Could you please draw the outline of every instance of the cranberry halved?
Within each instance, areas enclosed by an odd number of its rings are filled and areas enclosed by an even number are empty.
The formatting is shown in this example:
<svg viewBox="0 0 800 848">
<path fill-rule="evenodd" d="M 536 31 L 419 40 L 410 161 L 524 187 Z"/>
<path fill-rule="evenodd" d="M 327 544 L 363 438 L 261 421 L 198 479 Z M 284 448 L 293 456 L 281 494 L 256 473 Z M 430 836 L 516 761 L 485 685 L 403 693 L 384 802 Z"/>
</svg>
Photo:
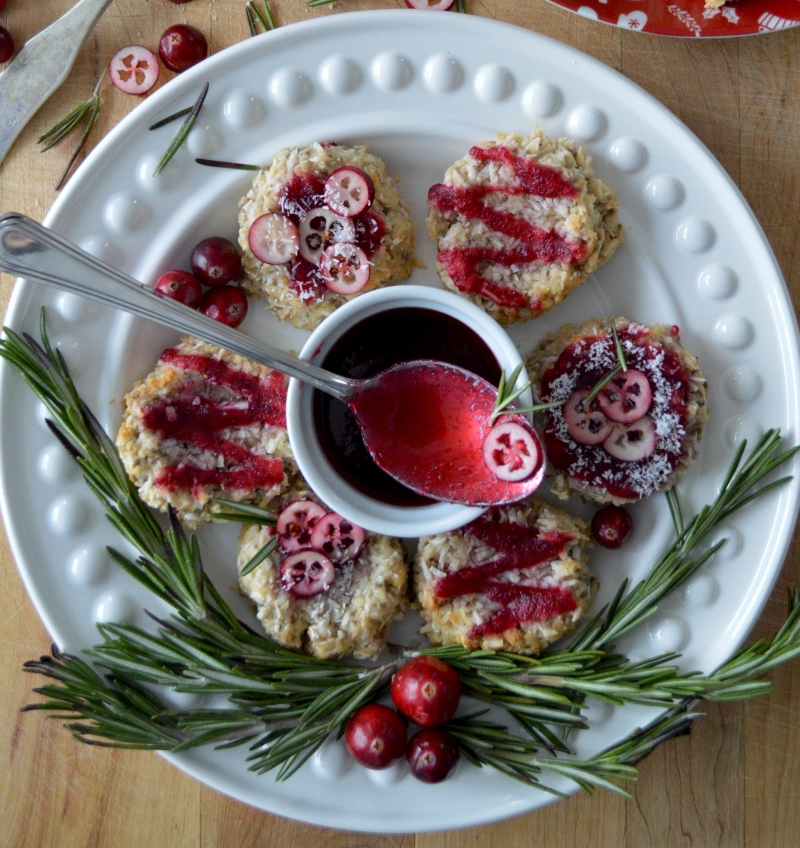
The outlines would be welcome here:
<svg viewBox="0 0 800 848">
<path fill-rule="evenodd" d="M 645 416 L 629 424 L 615 424 L 611 434 L 603 443 L 604 449 L 612 456 L 620 461 L 631 462 L 646 459 L 654 453 L 656 446 L 656 434 L 654 422 L 649 416 Z"/>
<path fill-rule="evenodd" d="M 652 403 L 652 391 L 647 377 L 639 371 L 632 368 L 615 376 L 598 395 L 597 400 L 601 410 L 610 421 L 621 423 L 632 423 L 643 417 L 649 409 Z"/>
<path fill-rule="evenodd" d="M 337 214 L 346 217 L 354 217 L 367 209 L 373 202 L 375 194 L 374 183 L 368 174 L 361 169 L 353 166 L 344 166 L 333 172 L 328 178 L 325 184 L 325 202 L 330 209 Z"/>
<path fill-rule="evenodd" d="M 492 426 L 483 442 L 483 456 L 485 464 L 494 476 L 503 481 L 516 482 L 527 479 L 542 465 L 542 454 L 536 434 L 528 427 L 518 422 L 503 421 Z"/>
<path fill-rule="evenodd" d="M 251 226 L 248 236 L 248 244 L 251 251 L 258 260 L 267 264 L 278 265 L 288 263 L 298 255 L 300 243 L 298 229 L 290 219 L 280 213 L 268 213 L 256 219 Z"/>
<path fill-rule="evenodd" d="M 364 251 L 354 243 L 333 244 L 324 250 L 320 258 L 319 266 L 320 274 L 328 288 L 335 293 L 343 295 L 350 295 L 362 290 L 369 280 L 371 271 L 370 263 Z"/>
<path fill-rule="evenodd" d="M 337 513 L 329 512 L 317 521 L 311 534 L 311 546 L 324 552 L 336 563 L 341 563 L 355 559 L 361 551 L 365 543 L 365 530 Z"/>
<path fill-rule="evenodd" d="M 586 406 L 584 400 L 591 392 L 587 389 L 579 389 L 572 394 L 561 409 L 566 423 L 569 436 L 578 444 L 591 445 L 601 444 L 610 436 L 613 430 L 613 425 L 600 409 L 596 399 Z"/>
<path fill-rule="evenodd" d="M 354 224 L 350 219 L 337 214 L 331 210 L 324 207 L 319 207 L 309 211 L 300 222 L 299 231 L 300 244 L 299 249 L 300 255 L 307 261 L 315 265 L 319 264 L 324 250 L 332 244 L 355 241 L 356 235 Z"/>
<path fill-rule="evenodd" d="M 319 551 L 310 549 L 297 552 L 283 561 L 280 567 L 281 584 L 284 590 L 296 597 L 306 598 L 315 596 L 324 592 L 328 591 L 336 576 L 335 568 L 331 560 Z"/>
<path fill-rule="evenodd" d="M 319 520 L 326 515 L 326 509 L 314 501 L 307 499 L 301 499 L 288 504 L 279 514 L 276 524 L 276 529 L 281 550 L 288 554 L 304 549 L 312 547 L 311 536 L 312 530 Z"/>
<path fill-rule="evenodd" d="M 154 53 L 144 47 L 133 45 L 119 50 L 112 58 L 109 64 L 109 74 L 116 87 L 126 93 L 137 95 L 143 95 L 153 87 L 158 79 L 160 71 L 157 58 Z"/>
</svg>

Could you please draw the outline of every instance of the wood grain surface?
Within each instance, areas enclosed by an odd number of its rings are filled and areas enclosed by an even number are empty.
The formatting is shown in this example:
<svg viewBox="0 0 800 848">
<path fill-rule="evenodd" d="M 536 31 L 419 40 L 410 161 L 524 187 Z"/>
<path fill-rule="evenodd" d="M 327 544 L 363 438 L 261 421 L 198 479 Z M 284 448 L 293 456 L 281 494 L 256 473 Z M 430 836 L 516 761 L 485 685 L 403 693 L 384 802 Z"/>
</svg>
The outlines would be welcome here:
<svg viewBox="0 0 800 848">
<path fill-rule="evenodd" d="M 492 825 L 443 833 L 400 836 L 355 834 L 312 827 L 260 812 L 208 789 L 151 753 L 113 751 L 78 745 L 58 724 L 37 713 L 19 714 L 37 680 L 21 672 L 22 663 L 48 651 L 49 641 L 4 545 L 0 562 L 3 590 L 0 595 L 0 846 L 130 848 L 211 846 L 310 848 L 322 845 L 385 848 L 454 848 L 458 846 L 592 848 L 732 848 L 736 846 L 783 848 L 800 844 L 800 673 L 796 664 L 774 672 L 775 691 L 769 698 L 721 707 L 705 703 L 706 717 L 696 723 L 691 736 L 671 741 L 642 763 L 632 801 L 605 793 L 583 794 L 528 815 Z M 800 296 L 800 28 L 762 36 L 725 40 L 668 39 L 602 26 L 538 0 L 467 0 L 471 12 L 532 29 L 585 51 L 622 72 L 661 101 L 702 139 L 738 184 L 768 236 L 798 306 Z M 68 80 L 34 118 L 0 167 L 0 211 L 17 210 L 41 221 L 55 197 L 53 187 L 70 154 L 68 141 L 42 156 L 35 140 L 76 104 L 88 97 L 114 51 L 133 42 L 155 46 L 162 31 L 172 23 L 189 22 L 205 32 L 212 53 L 248 36 L 242 0 L 198 0 L 182 6 L 163 0 L 120 0 L 112 4 L 88 39 Z M 69 8 L 70 0 L 9 0 L 0 18 L 19 45 Z M 800 583 L 800 546 L 797 538 L 754 636 L 773 634 L 784 618 L 786 587 Z M 303 0 L 272 0 L 271 7 L 280 26 L 309 17 L 403 3 L 342 0 L 336 6 L 307 11 Z M 103 108 L 91 141 L 96 142 L 138 103 L 104 81 Z M 4 309 L 13 281 L 4 276 L 1 294 Z M 173 76 L 162 69 L 160 85 Z"/>
</svg>

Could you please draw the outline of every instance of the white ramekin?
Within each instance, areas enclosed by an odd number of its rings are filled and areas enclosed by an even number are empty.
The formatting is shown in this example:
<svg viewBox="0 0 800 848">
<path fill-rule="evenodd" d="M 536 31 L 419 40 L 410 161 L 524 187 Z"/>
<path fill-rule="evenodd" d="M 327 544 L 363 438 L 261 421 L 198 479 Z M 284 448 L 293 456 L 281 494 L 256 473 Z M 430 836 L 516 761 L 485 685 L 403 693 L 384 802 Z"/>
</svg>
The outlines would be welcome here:
<svg viewBox="0 0 800 848">
<path fill-rule="evenodd" d="M 313 407 L 314 388 L 292 378 L 289 384 L 287 402 L 287 422 L 289 437 L 300 471 L 313 490 L 327 506 L 357 524 L 371 531 L 399 537 L 413 537 L 449 531 L 474 520 L 484 510 L 455 504 L 441 503 L 415 507 L 390 505 L 367 496 L 342 479 L 329 462 L 320 444 L 314 424 Z M 337 340 L 349 329 L 371 315 L 395 308 L 423 308 L 442 312 L 462 322 L 482 338 L 496 358 L 501 368 L 509 374 L 522 363 L 521 356 L 505 331 L 489 316 L 467 300 L 444 290 L 426 286 L 402 285 L 378 290 L 358 297 L 338 309 L 315 330 L 300 352 L 300 359 L 321 363 Z M 533 402 L 529 388 L 519 399 L 520 406 L 528 406 Z M 524 369 L 519 381 L 524 381 Z"/>
</svg>

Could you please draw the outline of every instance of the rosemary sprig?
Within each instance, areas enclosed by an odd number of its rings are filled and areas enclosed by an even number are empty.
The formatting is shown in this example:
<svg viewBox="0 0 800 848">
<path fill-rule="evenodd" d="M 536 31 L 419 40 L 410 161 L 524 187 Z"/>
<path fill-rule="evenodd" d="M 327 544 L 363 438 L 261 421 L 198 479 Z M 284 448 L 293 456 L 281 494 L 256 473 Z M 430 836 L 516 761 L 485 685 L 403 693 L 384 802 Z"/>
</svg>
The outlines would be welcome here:
<svg viewBox="0 0 800 848">
<path fill-rule="evenodd" d="M 466 14 L 468 12 L 466 4 L 466 0 L 457 0 L 456 7 L 457 12 Z"/>
<path fill-rule="evenodd" d="M 170 144 L 167 150 L 153 173 L 153 177 L 156 177 L 170 161 L 181 146 L 191 130 L 201 109 L 209 88 L 209 83 L 205 83 L 200 95 Z"/>
<path fill-rule="evenodd" d="M 309 0 L 306 4 L 307 8 L 313 8 L 338 2 L 338 0 Z"/>
<path fill-rule="evenodd" d="M 226 512 L 216 512 L 214 516 L 218 519 L 262 526 L 275 526 L 277 516 L 273 513 L 259 507 L 219 498 L 215 502 L 230 511 Z M 240 570 L 240 576 L 244 576 L 252 572 L 274 552 L 277 547 L 278 539 L 274 534 L 251 558 Z"/>
<path fill-rule="evenodd" d="M 196 158 L 195 160 L 198 164 L 211 167 L 245 170 L 261 170 L 260 166 L 256 165 L 232 162 L 221 160 L 217 160 L 202 158 Z"/>
<path fill-rule="evenodd" d="M 563 401 L 549 402 L 523 408 L 512 407 L 514 401 L 532 385 L 529 380 L 519 388 L 515 388 L 523 366 L 519 364 L 508 378 L 504 370 L 501 374 L 497 392 L 497 396 L 490 420 L 491 425 L 501 414 L 512 414 L 536 412 L 563 405 Z"/>
<path fill-rule="evenodd" d="M 53 147 L 88 117 L 84 130 L 73 154 L 69 160 L 56 185 L 55 190 L 60 189 L 73 165 L 80 154 L 96 121 L 100 106 L 99 88 L 102 82 L 102 76 L 98 81 L 90 98 L 86 101 L 80 104 L 47 132 L 39 138 L 37 143 L 46 143 L 40 152 L 45 152 Z"/>
</svg>

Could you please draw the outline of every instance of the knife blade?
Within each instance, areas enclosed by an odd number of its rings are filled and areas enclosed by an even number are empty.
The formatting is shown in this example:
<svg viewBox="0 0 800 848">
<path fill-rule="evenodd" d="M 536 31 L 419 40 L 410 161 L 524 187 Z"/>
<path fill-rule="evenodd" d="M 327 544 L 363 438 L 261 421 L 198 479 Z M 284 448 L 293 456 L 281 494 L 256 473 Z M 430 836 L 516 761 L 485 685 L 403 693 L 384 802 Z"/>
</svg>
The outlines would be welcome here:
<svg viewBox="0 0 800 848">
<path fill-rule="evenodd" d="M 112 0 L 80 0 L 76 5 L 53 23 L 25 43 L 11 62 L 0 74 L 0 164 L 22 130 L 40 107 L 65 80 L 86 38 Z"/>
</svg>

